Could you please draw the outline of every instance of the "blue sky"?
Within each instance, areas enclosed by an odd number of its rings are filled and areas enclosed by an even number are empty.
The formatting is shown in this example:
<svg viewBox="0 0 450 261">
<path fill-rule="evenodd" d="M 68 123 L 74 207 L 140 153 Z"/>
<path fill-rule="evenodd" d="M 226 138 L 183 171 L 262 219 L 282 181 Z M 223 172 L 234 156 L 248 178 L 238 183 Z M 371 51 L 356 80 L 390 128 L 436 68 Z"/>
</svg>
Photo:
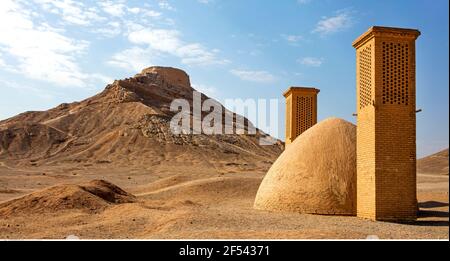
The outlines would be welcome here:
<svg viewBox="0 0 450 261">
<path fill-rule="evenodd" d="M 171 0 L 130 1 L 121 0 L 99 1 L 45 0 L 1 0 L 0 7 L 0 119 L 4 119 L 24 111 L 49 109 L 61 103 L 84 99 L 100 91 L 112 80 L 131 76 L 147 66 L 162 65 L 182 68 L 189 73 L 194 87 L 221 101 L 227 98 L 248 98 L 279 99 L 279 138 L 284 138 L 284 101 L 281 94 L 289 86 L 313 86 L 322 90 L 319 96 L 319 121 L 333 115 L 354 122 L 352 115 L 355 111 L 355 51 L 350 43 L 372 25 L 418 28 L 423 33 L 417 42 L 417 107 L 424 109 L 417 117 L 418 155 L 422 156 L 448 147 L 449 120 L 449 55 L 448 0 L 386 0 L 382 1 L 338 0 Z"/>
</svg>

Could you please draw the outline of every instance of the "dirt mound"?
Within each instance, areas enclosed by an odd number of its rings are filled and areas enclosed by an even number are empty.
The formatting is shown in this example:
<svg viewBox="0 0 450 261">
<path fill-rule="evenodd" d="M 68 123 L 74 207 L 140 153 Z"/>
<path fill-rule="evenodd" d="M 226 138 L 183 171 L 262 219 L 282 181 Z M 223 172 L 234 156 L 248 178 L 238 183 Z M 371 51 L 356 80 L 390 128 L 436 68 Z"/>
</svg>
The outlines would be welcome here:
<svg viewBox="0 0 450 261">
<path fill-rule="evenodd" d="M 101 93 L 80 102 L 60 105 L 47 111 L 39 112 L 27 112 L 0 122 L 0 161 L 6 161 L 13 165 L 29 165 L 31 160 L 33 165 L 39 166 L 66 163 L 75 163 L 96 164 L 96 162 L 108 162 L 114 165 L 124 165 L 173 164 L 173 158 L 188 164 L 205 162 L 213 169 L 219 172 L 230 170 L 228 163 L 245 162 L 258 168 L 267 169 L 270 165 L 263 162 L 273 162 L 283 149 L 282 141 L 270 146 L 260 146 L 259 140 L 267 135 L 258 130 L 255 135 L 195 135 L 187 134 L 175 135 L 170 130 L 170 121 L 175 112 L 170 111 L 170 104 L 175 99 L 185 99 L 192 105 L 194 89 L 190 85 L 189 76 L 182 70 L 165 67 L 149 67 L 133 77 L 115 81 L 107 86 Z M 223 109 L 223 114 L 233 114 L 219 104 Z M 206 95 L 201 95 L 202 100 L 208 99 Z M 244 119 L 247 124 L 251 124 L 248 120 Z M 204 117 L 209 113 L 204 112 Z M 238 118 L 243 116 L 233 115 Z"/>
<path fill-rule="evenodd" d="M 417 163 L 417 172 L 423 174 L 449 175 L 449 149 L 445 149 L 445 150 L 423 158 L 418 160 Z"/>
<path fill-rule="evenodd" d="M 78 209 L 86 211 L 100 211 L 112 204 L 130 203 L 136 201 L 135 197 L 115 185 L 103 180 L 95 180 L 84 184 L 76 185 L 59 185 L 35 192 L 20 198 L 5 202 L 0 204 L 0 217 L 6 217 L 17 214 L 28 214 L 50 212 L 56 212 L 62 210 Z"/>
<path fill-rule="evenodd" d="M 356 214 L 356 126 L 341 119 L 331 118 L 317 124 L 302 134 L 283 152 L 269 170 L 259 188 L 254 205 L 256 209 L 287 211 L 306 213 L 352 215 Z"/>
</svg>

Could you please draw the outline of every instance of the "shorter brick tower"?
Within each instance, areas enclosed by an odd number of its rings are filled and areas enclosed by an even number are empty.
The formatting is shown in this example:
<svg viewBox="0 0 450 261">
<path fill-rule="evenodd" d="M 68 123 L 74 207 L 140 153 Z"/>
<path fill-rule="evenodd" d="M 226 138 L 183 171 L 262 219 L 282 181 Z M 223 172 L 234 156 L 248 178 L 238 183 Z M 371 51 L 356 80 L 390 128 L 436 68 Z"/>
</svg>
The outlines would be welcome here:
<svg viewBox="0 0 450 261">
<path fill-rule="evenodd" d="M 317 123 L 317 94 L 321 91 L 315 88 L 297 87 L 290 87 L 287 91 L 283 93 L 283 94 L 286 99 L 286 134 L 286 146 L 293 142 L 295 138 L 311 127 Z"/>
<path fill-rule="evenodd" d="M 415 41 L 421 33 L 417 30 L 410 29 L 383 27 L 372 27 L 352 43 L 356 50 L 357 106 L 357 216 L 377 220 L 415 220 L 417 213 L 416 182 L 416 93 L 415 70 Z"/>
</svg>

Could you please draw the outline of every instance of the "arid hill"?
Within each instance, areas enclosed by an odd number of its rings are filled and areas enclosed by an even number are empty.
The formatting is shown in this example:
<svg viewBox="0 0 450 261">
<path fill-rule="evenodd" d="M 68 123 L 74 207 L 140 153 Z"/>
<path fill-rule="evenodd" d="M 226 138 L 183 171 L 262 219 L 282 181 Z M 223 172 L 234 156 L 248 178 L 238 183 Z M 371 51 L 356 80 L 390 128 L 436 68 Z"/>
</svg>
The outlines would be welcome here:
<svg viewBox="0 0 450 261">
<path fill-rule="evenodd" d="M 12 118 L 0 122 L 0 161 L 19 166 L 36 166 L 58 164 L 104 164 L 121 165 L 130 164 L 134 166 L 160 164 L 171 162 L 205 165 L 217 169 L 244 166 L 266 169 L 282 151 L 284 145 L 279 141 L 273 146 L 259 146 L 259 137 L 267 135 L 259 131 L 254 135 L 192 135 L 188 134 L 176 135 L 170 131 L 170 121 L 175 112 L 169 110 L 172 100 L 181 98 L 186 99 L 192 106 L 193 92 L 188 75 L 182 70 L 165 67 L 150 67 L 131 78 L 116 81 L 106 86 L 104 91 L 83 101 L 60 105 L 47 111 L 26 112 Z M 223 109 L 223 115 L 232 113 L 219 104 Z M 232 115 L 235 126 L 238 115 Z M 202 100 L 208 99 L 207 95 L 202 95 Z M 246 118 L 245 124 L 251 124 Z M 203 117 L 209 112 L 204 112 Z"/>
<path fill-rule="evenodd" d="M 428 174 L 449 175 L 449 148 L 429 156 L 422 158 L 417 161 L 417 173 Z"/>
</svg>

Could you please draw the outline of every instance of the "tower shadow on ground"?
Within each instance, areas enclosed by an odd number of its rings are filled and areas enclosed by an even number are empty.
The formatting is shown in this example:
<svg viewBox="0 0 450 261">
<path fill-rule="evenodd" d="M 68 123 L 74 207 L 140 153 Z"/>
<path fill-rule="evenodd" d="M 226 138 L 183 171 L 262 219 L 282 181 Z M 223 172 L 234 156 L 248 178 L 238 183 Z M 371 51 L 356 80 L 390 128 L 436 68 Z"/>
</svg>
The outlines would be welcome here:
<svg viewBox="0 0 450 261">
<path fill-rule="evenodd" d="M 419 210 L 417 216 L 419 220 L 413 221 L 391 221 L 393 223 L 416 226 L 449 226 L 449 211 L 433 210 L 429 210 L 429 209 L 445 207 L 449 206 L 449 203 L 445 202 L 433 201 L 427 201 L 425 202 L 421 202 L 417 205 L 419 205 Z M 429 220 L 420 220 L 425 218 Z M 443 218 L 447 218 L 447 220 L 443 220 Z"/>
<path fill-rule="evenodd" d="M 419 206 L 419 208 L 423 208 L 427 209 L 430 208 L 445 207 L 449 206 L 449 203 L 444 202 L 432 201 L 425 201 L 427 202 L 422 202 L 418 204 Z"/>
</svg>

